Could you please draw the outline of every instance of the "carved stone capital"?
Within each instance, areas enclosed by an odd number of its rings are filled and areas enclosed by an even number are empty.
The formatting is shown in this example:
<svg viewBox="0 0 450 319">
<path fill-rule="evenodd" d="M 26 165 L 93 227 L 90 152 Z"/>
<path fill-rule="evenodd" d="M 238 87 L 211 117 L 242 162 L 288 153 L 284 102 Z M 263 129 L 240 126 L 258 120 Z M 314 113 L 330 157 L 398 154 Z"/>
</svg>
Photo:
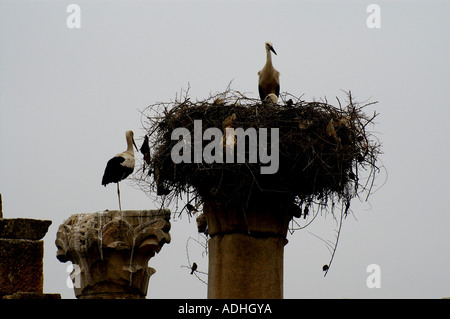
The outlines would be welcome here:
<svg viewBox="0 0 450 319">
<path fill-rule="evenodd" d="M 170 242 L 170 210 L 145 210 L 143 211 L 107 211 L 95 213 L 79 214 L 74 214 L 59 227 L 55 243 L 58 249 L 57 258 L 62 262 L 72 261 L 74 268 L 71 277 L 74 283 L 75 297 L 82 299 L 91 299 L 102 298 L 106 299 L 123 298 L 143 299 L 146 295 L 150 276 L 156 271 L 148 266 L 149 259 L 159 252 L 164 244 Z"/>
</svg>

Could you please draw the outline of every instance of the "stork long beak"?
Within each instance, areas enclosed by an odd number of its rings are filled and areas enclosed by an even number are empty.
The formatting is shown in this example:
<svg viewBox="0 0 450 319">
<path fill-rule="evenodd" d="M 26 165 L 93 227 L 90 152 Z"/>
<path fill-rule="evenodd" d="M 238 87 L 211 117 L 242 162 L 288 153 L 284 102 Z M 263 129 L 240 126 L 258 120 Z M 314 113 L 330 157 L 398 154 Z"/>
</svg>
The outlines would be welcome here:
<svg viewBox="0 0 450 319">
<path fill-rule="evenodd" d="M 132 139 L 132 142 L 135 147 L 135 148 L 138 153 L 139 150 L 135 143 L 134 139 Z"/>
<path fill-rule="evenodd" d="M 277 54 L 274 49 L 273 46 L 269 46 L 270 51 L 272 51 L 276 56 Z"/>
</svg>

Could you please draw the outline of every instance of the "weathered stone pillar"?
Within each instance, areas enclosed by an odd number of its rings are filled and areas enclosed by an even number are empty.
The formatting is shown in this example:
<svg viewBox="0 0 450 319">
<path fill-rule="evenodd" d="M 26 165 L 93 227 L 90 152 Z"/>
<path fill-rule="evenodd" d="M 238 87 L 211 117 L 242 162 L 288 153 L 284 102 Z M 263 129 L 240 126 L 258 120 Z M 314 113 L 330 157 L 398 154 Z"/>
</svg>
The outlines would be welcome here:
<svg viewBox="0 0 450 319">
<path fill-rule="evenodd" d="M 44 248 L 42 239 L 45 235 L 52 222 L 48 220 L 40 220 L 20 218 L 10 219 L 6 219 L 0 218 L 0 299 L 56 299 L 60 298 L 60 294 L 43 294 L 43 260 Z"/>
<path fill-rule="evenodd" d="M 108 211 L 96 213 L 80 214 L 74 214 L 59 227 L 55 244 L 58 248 L 57 257 L 61 262 L 72 261 L 74 268 L 71 277 L 74 283 L 75 296 L 80 299 L 144 299 L 147 294 L 148 284 L 151 275 L 155 273 L 155 269 L 148 267 L 148 260 L 159 252 L 164 244 L 170 242 L 170 210 L 145 210 L 143 211 Z"/>
<path fill-rule="evenodd" d="M 208 297 L 212 299 L 230 298 L 235 299 L 278 299 L 283 298 L 283 268 L 284 246 L 287 242 L 286 236 L 289 222 L 292 216 L 291 206 L 278 203 L 273 203 L 269 205 L 259 205 L 249 209 L 238 211 L 228 209 L 210 202 L 204 204 L 203 212 L 206 218 L 208 232 L 211 237 L 209 241 Z"/>
</svg>

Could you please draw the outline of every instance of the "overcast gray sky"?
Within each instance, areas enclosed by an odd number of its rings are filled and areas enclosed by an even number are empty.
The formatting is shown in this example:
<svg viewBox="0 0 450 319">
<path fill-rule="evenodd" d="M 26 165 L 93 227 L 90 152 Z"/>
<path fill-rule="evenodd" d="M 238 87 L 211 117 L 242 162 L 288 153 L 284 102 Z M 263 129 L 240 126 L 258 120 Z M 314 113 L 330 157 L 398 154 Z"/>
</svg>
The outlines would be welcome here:
<svg viewBox="0 0 450 319">
<path fill-rule="evenodd" d="M 334 241 L 337 224 L 330 215 L 318 216 L 312 225 L 289 236 L 285 251 L 284 298 L 438 298 L 450 295 L 450 215 L 447 196 L 449 191 L 450 45 L 450 1 L 84 1 L 30 1 L 0 0 L 0 192 L 3 196 L 4 217 L 47 219 L 54 221 L 45 237 L 44 292 L 61 294 L 63 298 L 74 298 L 73 289 L 67 287 L 67 266 L 56 259 L 55 237 L 58 226 L 72 214 L 117 209 L 117 196 L 114 184 L 104 188 L 100 182 L 107 160 L 125 149 L 124 131 L 132 129 L 139 145 L 144 135 L 139 111 L 156 102 L 173 100 L 176 93 L 189 84 L 191 98 L 205 99 L 210 93 L 223 91 L 232 79 L 232 88 L 257 97 L 257 72 L 265 63 L 264 41 L 271 40 L 278 54 L 272 61 L 281 74 L 281 89 L 309 101 L 327 96 L 329 102 L 346 99 L 343 90 L 350 90 L 357 101 L 380 101 L 366 110 L 379 112 L 374 130 L 383 145 L 379 164 L 385 167 L 376 181 L 375 192 L 367 202 L 352 201 L 352 215 L 345 220 L 335 258 L 327 276 L 323 278 L 322 265 L 329 261 L 330 253 L 321 239 Z M 148 298 L 206 298 L 206 286 L 187 271 L 186 244 L 189 237 L 202 241 L 196 231 L 196 224 L 185 217 L 172 220 L 172 242 L 150 261 L 149 265 L 158 271 L 150 278 Z M 122 207 L 126 209 L 153 209 L 159 204 L 127 181 L 121 183 Z M 66 7 L 73 2 L 81 7 L 81 29 L 68 29 Z M 381 29 L 367 28 L 367 5 L 377 3 L 381 10 Z M 207 256 L 202 256 L 202 247 L 190 239 L 188 247 L 192 259 L 199 263 L 199 270 L 207 271 Z M 381 272 L 381 287 L 368 289 L 366 266 L 379 264 Z"/>
</svg>

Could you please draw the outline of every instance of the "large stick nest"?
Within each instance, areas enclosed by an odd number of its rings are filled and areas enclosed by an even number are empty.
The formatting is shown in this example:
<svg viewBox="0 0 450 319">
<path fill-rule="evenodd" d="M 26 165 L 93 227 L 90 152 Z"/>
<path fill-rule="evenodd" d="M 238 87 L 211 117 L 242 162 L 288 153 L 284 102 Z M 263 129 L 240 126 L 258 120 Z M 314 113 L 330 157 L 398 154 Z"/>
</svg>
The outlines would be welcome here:
<svg viewBox="0 0 450 319">
<path fill-rule="evenodd" d="M 188 194 L 198 202 L 213 201 L 220 204 L 231 206 L 246 206 L 253 203 L 280 200 L 288 200 L 300 207 L 300 214 L 302 205 L 307 208 L 313 201 L 325 204 L 331 199 L 340 201 L 347 212 L 351 199 L 364 191 L 369 196 L 378 169 L 376 162 L 380 149 L 380 145 L 367 129 L 377 114 L 368 117 L 362 110 L 376 101 L 362 106 L 355 102 L 349 91 L 345 107 L 337 100 L 337 108 L 325 102 L 306 102 L 286 93 L 282 94 L 278 104 L 266 103 L 250 98 L 228 88 L 224 93 L 213 95 L 202 101 L 191 101 L 187 92 L 173 102 L 153 104 L 143 111 L 144 123 L 152 150 L 148 166 L 141 169 L 142 175 L 138 182 L 148 191 L 167 195 L 172 198 Z M 268 135 L 268 150 L 279 151 L 279 170 L 274 174 L 261 174 L 260 168 L 269 164 L 251 163 L 247 160 L 243 163 L 193 163 L 174 163 L 171 157 L 171 150 L 180 141 L 171 139 L 172 132 L 177 128 L 184 127 L 190 131 L 192 139 L 190 154 L 194 155 L 194 120 L 202 120 L 202 133 L 208 128 L 219 128 L 223 131 L 228 120 L 228 127 L 248 129 L 267 128 L 269 134 L 271 128 L 279 128 L 279 150 L 272 149 Z M 202 149 L 212 141 L 207 140 L 202 142 Z"/>
</svg>

